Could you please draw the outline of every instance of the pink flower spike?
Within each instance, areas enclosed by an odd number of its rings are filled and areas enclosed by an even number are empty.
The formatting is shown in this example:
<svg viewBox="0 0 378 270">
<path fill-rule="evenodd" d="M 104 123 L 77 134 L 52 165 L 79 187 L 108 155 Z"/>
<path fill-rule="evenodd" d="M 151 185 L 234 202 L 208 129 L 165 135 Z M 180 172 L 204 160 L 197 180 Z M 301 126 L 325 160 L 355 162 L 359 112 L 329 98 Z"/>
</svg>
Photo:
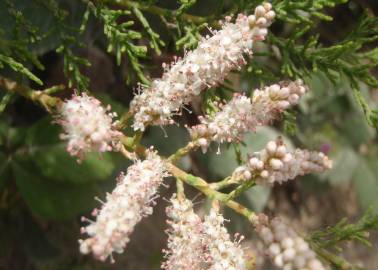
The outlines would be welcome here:
<svg viewBox="0 0 378 270">
<path fill-rule="evenodd" d="M 121 174 L 117 180 L 117 185 L 113 191 L 106 196 L 106 202 L 102 203 L 101 210 L 95 210 L 96 216 L 96 221 L 89 221 L 88 225 L 82 229 L 82 233 L 87 234 L 88 238 L 79 240 L 81 253 L 86 254 L 93 253 L 94 257 L 103 261 L 110 257 L 112 261 L 112 252 L 122 253 L 130 239 L 130 235 L 133 231 L 137 223 L 145 216 L 152 214 L 153 210 L 154 201 L 157 197 L 157 191 L 163 180 L 167 175 L 163 161 L 154 152 L 149 152 L 145 161 L 136 160 L 135 164 L 129 167 L 126 175 Z"/>
<path fill-rule="evenodd" d="M 213 36 L 206 36 L 201 39 L 198 46 L 195 50 L 189 52 L 181 59 L 176 59 L 169 69 L 167 64 L 163 65 L 166 70 L 161 79 L 157 79 L 153 81 L 151 86 L 147 88 L 141 87 L 139 94 L 135 96 L 130 105 L 130 109 L 134 112 L 134 121 L 133 126 L 134 130 L 139 130 L 143 131 L 148 124 L 159 125 L 163 125 L 172 123 L 172 116 L 180 112 L 183 105 L 189 103 L 194 97 L 199 95 L 204 89 L 218 85 L 232 70 L 236 70 L 245 64 L 244 53 L 252 55 L 252 47 L 255 40 L 263 40 L 267 33 L 266 28 L 270 26 L 275 14 L 269 5 L 256 7 L 255 15 L 248 16 L 239 13 L 235 23 L 231 23 L 226 16 L 226 21 L 222 23 L 222 29 L 218 31 L 212 30 Z"/>
</svg>

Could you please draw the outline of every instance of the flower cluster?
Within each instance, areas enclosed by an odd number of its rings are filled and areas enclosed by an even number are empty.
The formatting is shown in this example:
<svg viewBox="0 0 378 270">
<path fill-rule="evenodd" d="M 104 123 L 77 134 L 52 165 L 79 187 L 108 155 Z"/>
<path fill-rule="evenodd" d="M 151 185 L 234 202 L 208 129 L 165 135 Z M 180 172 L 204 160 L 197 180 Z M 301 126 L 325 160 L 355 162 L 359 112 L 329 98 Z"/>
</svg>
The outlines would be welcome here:
<svg viewBox="0 0 378 270">
<path fill-rule="evenodd" d="M 179 199 L 174 195 L 171 200 L 172 205 L 167 208 L 167 214 L 170 219 L 167 223 L 171 226 L 167 231 L 169 235 L 168 242 L 168 250 L 164 251 L 167 260 L 163 263 L 162 268 L 166 270 L 198 270 L 202 269 L 217 270 L 242 270 L 246 269 L 244 257 L 244 253 L 240 246 L 240 241 L 236 242 L 231 241 L 231 238 L 224 226 L 224 217 L 213 208 L 203 221 L 194 213 L 191 201 L 184 199 Z"/>
<path fill-rule="evenodd" d="M 201 218 L 194 213 L 192 202 L 187 199 L 179 199 L 174 195 L 171 199 L 171 206 L 167 207 L 166 212 L 169 219 L 168 223 L 170 227 L 167 231 L 169 236 L 167 248 L 169 249 L 163 251 L 167 260 L 162 264 L 162 268 L 166 270 L 183 270 L 202 269 L 203 262 L 205 261 L 205 246 L 203 242 L 203 228 Z"/>
<path fill-rule="evenodd" d="M 167 65 L 162 65 L 167 69 L 161 79 L 157 79 L 153 81 L 151 86 L 147 88 L 141 89 L 141 93 L 137 94 L 131 103 L 130 107 L 134 114 L 134 121 L 133 128 L 136 130 L 144 130 L 147 124 L 164 125 L 172 122 L 172 114 L 179 113 L 183 105 L 189 103 L 195 95 L 199 95 L 201 91 L 209 87 L 217 85 L 222 82 L 227 74 L 232 70 L 239 68 L 246 63 L 243 54 L 247 53 L 251 55 L 253 42 L 257 40 L 263 40 L 267 34 L 267 28 L 271 23 L 275 16 L 272 6 L 267 3 L 256 7 L 254 15 L 247 16 L 240 14 L 237 18 L 235 24 L 230 22 L 231 18 L 227 18 L 219 31 L 212 30 L 213 36 L 205 36 L 199 43 L 198 48 L 187 53 L 184 58 L 178 60 L 168 69 Z"/>
<path fill-rule="evenodd" d="M 234 176 L 244 181 L 254 179 L 259 184 L 272 184 L 276 182 L 281 183 L 293 179 L 298 176 L 313 173 L 319 173 L 331 168 L 332 166 L 332 162 L 324 153 L 312 151 L 297 149 L 293 152 L 288 152 L 288 151 L 282 139 L 280 137 L 274 141 L 269 141 L 266 146 L 262 151 L 255 153 L 249 158 L 248 163 L 237 168 L 234 173 Z"/>
<path fill-rule="evenodd" d="M 81 95 L 73 95 L 71 99 L 64 102 L 60 108 L 60 111 L 57 122 L 62 125 L 64 132 L 61 136 L 62 139 L 68 140 L 67 150 L 71 155 L 76 156 L 81 160 L 86 152 L 94 151 L 101 152 L 111 151 L 118 143 L 119 138 L 122 136 L 122 133 L 116 130 L 116 122 L 113 122 L 113 118 L 117 114 L 109 112 L 110 107 L 106 108 L 106 109 L 102 107 L 100 101 L 84 93 Z"/>
<path fill-rule="evenodd" d="M 268 124 L 279 116 L 281 112 L 289 107 L 297 104 L 301 96 L 306 92 L 306 88 L 301 80 L 297 80 L 293 82 L 284 82 L 266 87 L 262 90 L 254 90 L 252 99 L 240 94 L 236 94 L 228 103 L 218 105 L 219 111 L 212 117 L 200 117 L 200 124 L 191 128 L 190 132 L 192 139 L 197 139 L 197 143 L 201 146 L 203 150 L 206 150 L 212 140 L 220 143 L 240 140 L 242 135 L 248 131 L 255 131 L 256 127 Z"/>
<path fill-rule="evenodd" d="M 315 252 L 311 249 L 308 243 L 293 230 L 293 229 L 278 218 L 273 219 L 269 222 L 266 216 L 262 215 L 259 218 L 260 223 L 255 229 L 267 247 L 267 255 L 272 258 L 273 263 L 278 267 L 285 270 L 287 269 L 298 270 L 324 270 L 326 269 L 321 262 L 316 256 Z"/>
<path fill-rule="evenodd" d="M 205 233 L 207 237 L 205 239 L 207 246 L 209 254 L 209 258 L 211 266 L 208 270 L 246 270 L 245 256 L 243 250 L 240 245 L 240 241 L 231 241 L 230 236 L 227 230 L 224 226 L 224 219 L 222 215 L 218 213 L 215 209 L 211 209 L 209 215 L 205 217 L 205 220 L 203 224 Z"/>
<path fill-rule="evenodd" d="M 106 201 L 100 210 L 95 209 L 92 214 L 97 217 L 95 222 L 88 220 L 89 224 L 82 228 L 82 232 L 90 236 L 84 240 L 79 240 L 80 246 L 80 251 L 85 254 L 92 252 L 95 258 L 105 261 L 109 255 L 113 261 L 112 252 L 122 253 L 126 245 L 129 241 L 129 236 L 133 231 L 136 224 L 145 216 L 152 214 L 152 207 L 154 200 L 157 196 L 157 190 L 166 174 L 164 163 L 154 152 L 150 151 L 147 157 L 144 161 L 138 161 L 133 165 L 129 167 L 126 175 L 122 174 L 119 176 L 117 186 L 111 193 L 106 195 Z"/>
</svg>

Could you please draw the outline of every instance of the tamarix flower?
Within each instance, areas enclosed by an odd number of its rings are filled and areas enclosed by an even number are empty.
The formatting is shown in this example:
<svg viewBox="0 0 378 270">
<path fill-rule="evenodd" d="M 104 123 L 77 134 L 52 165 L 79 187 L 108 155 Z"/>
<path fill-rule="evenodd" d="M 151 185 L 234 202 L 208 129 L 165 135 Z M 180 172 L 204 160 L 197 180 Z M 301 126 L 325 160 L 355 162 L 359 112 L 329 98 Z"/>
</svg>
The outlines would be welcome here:
<svg viewBox="0 0 378 270">
<path fill-rule="evenodd" d="M 112 252 L 121 253 L 124 251 L 126 244 L 130 241 L 129 237 L 137 223 L 145 216 L 152 214 L 154 201 L 157 196 L 157 190 L 166 175 L 165 167 L 163 162 L 154 152 L 149 152 L 145 161 L 137 161 L 128 168 L 126 175 L 122 174 L 119 176 L 117 186 L 111 193 L 106 195 L 106 201 L 99 210 L 95 209 L 93 213 L 96 217 L 96 221 L 85 220 L 89 222 L 87 226 L 82 228 L 82 232 L 90 236 L 84 240 L 79 240 L 80 246 L 80 251 L 85 254 L 93 253 L 94 257 L 103 261 L 110 257 L 113 262 Z"/>
<path fill-rule="evenodd" d="M 213 208 L 212 208 L 209 214 L 205 218 L 203 225 L 204 226 L 205 240 L 207 246 L 208 254 L 208 261 L 210 265 L 209 270 L 247 270 L 243 250 L 240 245 L 240 241 L 231 241 L 231 238 L 224 225 L 224 217 Z"/>
<path fill-rule="evenodd" d="M 172 123 L 172 115 L 180 113 L 183 105 L 189 103 L 193 97 L 199 95 L 201 91 L 209 87 L 215 86 L 222 82 L 231 70 L 238 69 L 246 63 L 243 54 L 252 54 L 252 47 L 255 40 L 264 40 L 267 33 L 267 28 L 271 23 L 275 16 L 274 12 L 269 2 L 255 8 L 255 14 L 248 17 L 239 13 L 235 23 L 231 23 L 229 16 L 222 24 L 222 29 L 218 31 L 212 30 L 213 36 L 207 36 L 201 39 L 197 49 L 189 52 L 181 59 L 174 63 L 169 68 L 164 64 L 163 66 L 167 68 L 161 79 L 157 79 L 153 81 L 151 86 L 147 88 L 142 87 L 141 93 L 137 94 L 131 104 L 131 109 L 134 113 L 134 129 L 143 131 L 148 124 L 161 125 Z"/>
<path fill-rule="evenodd" d="M 168 218 L 169 229 L 167 230 L 168 236 L 168 241 L 167 250 L 163 250 L 166 260 L 162 265 L 162 269 L 169 270 L 198 270 L 203 269 L 203 265 L 205 261 L 205 247 L 203 241 L 204 237 L 203 232 L 203 225 L 199 216 L 194 213 L 193 209 L 193 205 L 190 200 L 183 198 L 178 198 L 175 194 L 171 199 L 171 206 L 167 207 L 166 211 Z"/>
<path fill-rule="evenodd" d="M 298 149 L 292 152 L 288 151 L 282 139 L 278 138 L 277 140 L 268 142 L 266 146 L 262 151 L 255 153 L 249 158 L 248 163 L 237 168 L 234 173 L 234 176 L 244 181 L 252 179 L 259 184 L 272 184 L 276 182 L 281 183 L 293 179 L 298 176 L 313 173 L 319 173 L 331 168 L 332 166 L 332 161 L 324 154 L 325 153 Z"/>
<path fill-rule="evenodd" d="M 308 243 L 293 230 L 293 229 L 278 218 L 274 218 L 270 222 L 267 217 L 263 215 L 260 215 L 259 220 L 259 225 L 255 228 L 260 237 L 263 241 L 267 248 L 266 251 L 267 255 L 271 258 L 274 264 L 279 268 L 284 270 L 288 269 L 297 270 L 325 270 L 325 268 L 320 260 L 316 258 L 316 253 L 311 249 Z"/>
<path fill-rule="evenodd" d="M 240 245 L 241 237 L 236 241 L 231 241 L 231 238 L 224 225 L 224 217 L 217 211 L 213 207 L 203 221 L 193 212 L 193 206 L 191 201 L 183 198 L 177 198 L 175 193 L 171 200 L 172 205 L 167 208 L 167 214 L 169 218 L 168 224 L 170 226 L 167 232 L 169 236 L 168 241 L 168 250 L 164 250 L 165 256 L 167 260 L 162 264 L 162 268 L 166 270 L 199 270 L 203 269 L 214 270 L 245 270 L 246 268 L 244 253 Z"/>
<path fill-rule="evenodd" d="M 116 130 L 116 123 L 112 119 L 117 115 L 114 113 L 109 113 L 110 107 L 106 108 L 102 107 L 100 101 L 84 93 L 80 95 L 73 95 L 71 99 L 64 102 L 60 108 L 57 122 L 62 125 L 64 132 L 61 136 L 61 138 L 68 141 L 67 150 L 71 155 L 76 156 L 81 160 L 87 152 L 103 152 L 110 151 L 117 146 L 119 139 L 122 135 L 122 133 Z"/>
<path fill-rule="evenodd" d="M 286 109 L 290 106 L 296 105 L 299 101 L 299 98 L 306 92 L 306 88 L 301 80 L 297 80 L 293 82 L 284 82 L 266 87 L 262 90 L 254 90 L 252 99 L 240 94 L 236 94 L 228 103 L 218 105 L 219 111 L 212 117 L 208 116 L 204 117 L 199 117 L 200 124 L 190 129 L 191 136 L 202 148 L 205 152 L 211 141 L 215 141 L 219 143 L 236 141 L 241 140 L 242 135 L 249 131 L 255 131 L 258 126 L 266 125 L 278 117 Z"/>
</svg>

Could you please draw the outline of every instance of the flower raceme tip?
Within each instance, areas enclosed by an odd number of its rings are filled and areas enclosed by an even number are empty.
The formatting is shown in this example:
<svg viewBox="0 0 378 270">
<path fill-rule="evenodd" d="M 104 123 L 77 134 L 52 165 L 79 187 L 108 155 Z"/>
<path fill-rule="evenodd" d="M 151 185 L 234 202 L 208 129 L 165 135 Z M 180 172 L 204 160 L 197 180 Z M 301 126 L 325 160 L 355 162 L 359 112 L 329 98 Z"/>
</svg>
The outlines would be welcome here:
<svg viewBox="0 0 378 270">
<path fill-rule="evenodd" d="M 269 141 L 266 145 L 264 149 L 251 155 L 246 164 L 241 166 L 236 169 L 233 175 L 242 181 L 248 181 L 252 180 L 259 184 L 273 184 L 277 182 L 281 184 L 298 176 L 313 173 L 320 173 L 332 168 L 332 162 L 324 153 L 299 149 L 289 152 L 281 137 L 273 141 Z"/>
<path fill-rule="evenodd" d="M 243 133 L 250 132 L 254 132 L 257 127 L 266 125 L 279 117 L 284 110 L 291 106 L 298 104 L 300 97 L 304 95 L 307 89 L 302 80 L 298 80 L 291 82 L 283 82 L 268 86 L 261 90 L 257 89 L 253 92 L 252 99 L 242 94 L 235 94 L 233 98 L 227 103 L 221 104 L 217 104 L 219 111 L 212 116 L 199 117 L 200 124 L 190 128 L 189 131 L 193 140 L 201 147 L 203 151 L 206 151 L 212 141 L 219 143 L 241 141 Z"/>
</svg>

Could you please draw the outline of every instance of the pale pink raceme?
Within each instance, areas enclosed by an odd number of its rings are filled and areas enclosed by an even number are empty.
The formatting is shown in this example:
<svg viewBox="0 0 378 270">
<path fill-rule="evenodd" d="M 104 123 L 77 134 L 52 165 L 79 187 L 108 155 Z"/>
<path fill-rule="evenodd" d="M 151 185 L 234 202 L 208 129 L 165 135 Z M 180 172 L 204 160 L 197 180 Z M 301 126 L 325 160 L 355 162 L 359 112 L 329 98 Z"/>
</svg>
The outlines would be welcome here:
<svg viewBox="0 0 378 270">
<path fill-rule="evenodd" d="M 203 224 L 205 236 L 204 240 L 207 246 L 208 254 L 208 261 L 210 265 L 209 270 L 243 270 L 247 269 L 245 259 L 244 252 L 240 245 L 240 241 L 231 241 L 231 237 L 224 226 L 224 219 L 222 215 L 216 210 L 212 208 L 208 216 L 206 216 Z"/>
<path fill-rule="evenodd" d="M 168 241 L 167 250 L 163 250 L 166 260 L 162 265 L 162 269 L 169 270 L 197 270 L 204 269 L 205 255 L 206 248 L 203 242 L 204 237 L 203 232 L 203 225 L 200 217 L 193 212 L 193 205 L 191 201 L 185 198 L 179 199 L 175 194 L 171 199 L 171 206 L 167 207 L 166 212 L 167 212 L 169 229 L 167 230 L 168 236 Z"/>
<path fill-rule="evenodd" d="M 252 179 L 259 184 L 272 184 L 277 182 L 280 183 L 293 179 L 298 176 L 313 173 L 319 173 L 331 168 L 332 166 L 332 162 L 324 153 L 312 151 L 297 149 L 293 152 L 289 152 L 281 138 L 276 139 L 278 140 L 268 142 L 266 146 L 262 151 L 255 153 L 249 158 L 248 163 L 237 168 L 234 173 L 234 177 L 244 181 Z"/>
<path fill-rule="evenodd" d="M 117 115 L 114 113 L 109 113 L 110 107 L 106 108 L 106 109 L 102 107 L 100 101 L 84 93 L 81 95 L 73 95 L 71 99 L 64 102 L 60 108 L 57 122 L 62 125 L 64 132 L 61 136 L 61 138 L 68 141 L 67 150 L 71 155 L 76 156 L 81 160 L 86 152 L 103 152 L 110 151 L 115 147 L 117 147 L 122 133 L 116 130 L 116 123 L 112 119 Z"/>
<path fill-rule="evenodd" d="M 95 209 L 93 213 L 96 217 L 96 221 L 86 220 L 90 223 L 82 229 L 82 233 L 86 234 L 90 237 L 84 240 L 79 240 L 80 246 L 80 251 L 84 254 L 93 253 L 94 257 L 104 261 L 110 256 L 113 262 L 112 252 L 121 253 L 124 251 L 126 245 L 129 241 L 129 236 L 133 231 L 136 224 L 145 216 L 152 214 L 153 210 L 154 201 L 157 196 L 158 188 L 166 175 L 164 163 L 154 152 L 150 151 L 144 161 L 139 160 L 129 167 L 126 175 L 122 174 L 119 176 L 117 185 L 113 191 L 106 196 L 106 201 L 99 210 Z"/>
<path fill-rule="evenodd" d="M 315 252 L 310 247 L 308 243 L 293 230 L 293 229 L 278 218 L 269 221 L 267 217 L 263 215 L 260 215 L 259 220 L 259 224 L 255 229 L 266 246 L 266 253 L 271 258 L 273 263 L 279 268 L 285 270 L 324 270 L 326 269 L 320 260 L 316 256 Z"/>
<path fill-rule="evenodd" d="M 230 102 L 223 105 L 219 105 L 219 110 L 211 120 L 209 117 L 199 117 L 201 124 L 200 124 L 189 129 L 192 138 L 202 149 L 205 152 L 212 140 L 220 143 L 225 142 L 229 142 L 240 139 L 241 135 L 252 127 L 256 127 L 256 121 L 252 115 L 253 109 L 250 98 L 240 94 L 236 94 Z"/>
<path fill-rule="evenodd" d="M 218 105 L 219 111 L 212 117 L 200 117 L 200 124 L 191 128 L 190 131 L 191 136 L 205 152 L 211 141 L 215 141 L 219 143 L 236 141 L 240 140 L 243 134 L 249 131 L 255 131 L 258 126 L 267 125 L 273 120 L 280 116 L 281 113 L 290 106 L 296 105 L 299 101 L 299 99 L 306 91 L 306 87 L 300 79 L 293 82 L 284 82 L 266 87 L 262 90 L 254 90 L 252 99 L 240 94 L 235 94 L 233 98 L 227 103 Z"/>
<path fill-rule="evenodd" d="M 231 23 L 229 17 L 222 25 L 222 29 L 218 31 L 213 30 L 213 36 L 202 38 L 199 43 L 198 48 L 187 53 L 183 58 L 172 64 L 170 68 L 166 70 L 161 79 L 155 79 L 150 87 L 140 89 L 141 93 L 136 95 L 130 106 L 134 114 L 134 129 L 143 131 L 148 124 L 161 125 L 172 123 L 172 115 L 179 113 L 183 105 L 189 103 L 193 97 L 199 95 L 201 91 L 209 87 L 215 86 L 222 82 L 231 70 L 238 69 L 245 64 L 244 53 L 252 54 L 252 47 L 255 40 L 264 40 L 267 33 L 267 28 L 271 23 L 275 16 L 275 14 L 270 4 L 266 4 L 259 6 L 255 9 L 255 14 L 248 17 L 240 13 L 235 23 Z"/>
</svg>

